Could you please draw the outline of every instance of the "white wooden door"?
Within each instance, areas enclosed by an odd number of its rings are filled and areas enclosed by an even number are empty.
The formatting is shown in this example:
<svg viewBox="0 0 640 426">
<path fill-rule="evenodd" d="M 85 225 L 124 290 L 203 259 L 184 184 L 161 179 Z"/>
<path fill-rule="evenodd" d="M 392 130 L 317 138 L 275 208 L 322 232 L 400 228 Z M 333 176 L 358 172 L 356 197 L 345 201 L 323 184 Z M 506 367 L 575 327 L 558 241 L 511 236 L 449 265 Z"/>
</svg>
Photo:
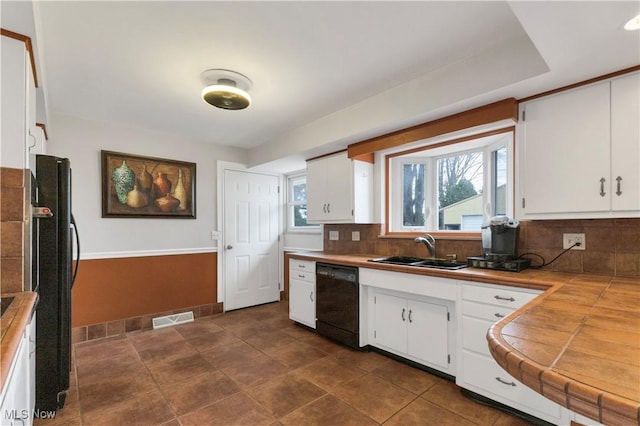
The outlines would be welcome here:
<svg viewBox="0 0 640 426">
<path fill-rule="evenodd" d="M 327 189 L 327 164 L 324 159 L 319 159 L 307 162 L 307 222 L 321 223 L 326 219 Z"/>
<path fill-rule="evenodd" d="M 232 170 L 224 170 L 224 234 L 223 238 L 225 294 L 224 307 L 226 311 L 279 300 L 278 269 L 278 213 L 279 209 L 278 180 L 276 176 Z"/>
<path fill-rule="evenodd" d="M 612 210 L 624 212 L 634 212 L 640 211 L 640 72 L 616 79 L 611 82 L 611 110 L 612 164 L 611 187 Z"/>
<path fill-rule="evenodd" d="M 353 218 L 352 212 L 353 186 L 352 160 L 347 157 L 346 153 L 342 153 L 337 155 L 325 158 L 327 165 L 327 214 L 327 220 L 332 221 L 345 221 L 350 222 Z"/>
<path fill-rule="evenodd" d="M 315 316 L 315 287 L 314 283 L 290 278 L 289 287 L 289 317 L 293 320 L 304 324 L 312 328 L 316 329 Z"/>
<path fill-rule="evenodd" d="M 408 354 L 410 355 L 445 369 L 449 368 L 448 357 L 448 318 L 446 306 L 412 300 L 408 300 L 408 307 Z"/>
<path fill-rule="evenodd" d="M 526 115 L 523 126 L 525 134 L 524 167 L 524 214 L 601 212 L 610 210 L 610 96 L 609 81 L 590 86 L 532 101 L 524 106 Z M 601 196 L 601 178 L 605 194 Z"/>
<path fill-rule="evenodd" d="M 407 353 L 407 320 L 408 316 L 407 303 L 406 299 L 379 293 L 375 295 L 374 328 L 374 338 L 375 342 L 386 347 L 403 353 Z"/>
</svg>

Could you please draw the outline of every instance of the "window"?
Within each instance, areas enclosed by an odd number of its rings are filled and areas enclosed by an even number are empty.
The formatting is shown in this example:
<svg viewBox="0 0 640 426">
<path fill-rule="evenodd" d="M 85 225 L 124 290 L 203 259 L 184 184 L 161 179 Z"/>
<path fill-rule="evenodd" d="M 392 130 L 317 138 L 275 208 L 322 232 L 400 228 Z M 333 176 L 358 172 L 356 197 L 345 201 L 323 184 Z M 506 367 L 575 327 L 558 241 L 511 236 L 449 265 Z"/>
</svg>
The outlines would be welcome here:
<svg viewBox="0 0 640 426">
<path fill-rule="evenodd" d="M 307 224 L 307 195 L 306 174 L 295 174 L 287 177 L 288 186 L 287 197 L 287 203 L 288 207 L 287 214 L 287 227 L 289 232 L 294 231 L 307 231 L 311 230 L 316 231 L 319 229 L 319 225 L 311 224 Z"/>
<path fill-rule="evenodd" d="M 441 231 L 480 232 L 482 224 L 488 221 L 491 216 L 511 214 L 512 165 L 510 161 L 513 143 L 513 128 L 458 141 L 448 141 L 387 155 L 388 179 L 387 221 L 389 233 L 408 233 Z"/>
</svg>

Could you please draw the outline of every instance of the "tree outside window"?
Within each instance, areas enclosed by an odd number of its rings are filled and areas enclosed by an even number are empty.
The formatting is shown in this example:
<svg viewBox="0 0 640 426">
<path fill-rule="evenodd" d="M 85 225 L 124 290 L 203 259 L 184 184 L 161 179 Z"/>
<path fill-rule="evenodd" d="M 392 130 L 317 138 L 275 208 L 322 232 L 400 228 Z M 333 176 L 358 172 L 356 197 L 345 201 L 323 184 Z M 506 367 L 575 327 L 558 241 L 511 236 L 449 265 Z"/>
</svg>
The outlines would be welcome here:
<svg viewBox="0 0 640 426">
<path fill-rule="evenodd" d="M 482 224 L 494 215 L 509 215 L 512 210 L 511 190 L 513 179 L 513 169 L 511 164 L 513 140 L 513 130 L 509 129 L 503 132 L 481 135 L 476 139 L 465 138 L 459 143 L 452 142 L 432 148 L 427 144 L 424 149 L 414 149 L 388 155 L 389 175 L 388 200 L 388 230 L 393 233 L 411 233 L 437 231 L 453 231 L 480 232 Z"/>
<path fill-rule="evenodd" d="M 302 174 L 288 176 L 288 191 L 287 195 L 288 201 L 288 229 L 291 230 L 317 229 L 318 225 L 307 223 L 307 192 L 306 175 Z"/>
</svg>

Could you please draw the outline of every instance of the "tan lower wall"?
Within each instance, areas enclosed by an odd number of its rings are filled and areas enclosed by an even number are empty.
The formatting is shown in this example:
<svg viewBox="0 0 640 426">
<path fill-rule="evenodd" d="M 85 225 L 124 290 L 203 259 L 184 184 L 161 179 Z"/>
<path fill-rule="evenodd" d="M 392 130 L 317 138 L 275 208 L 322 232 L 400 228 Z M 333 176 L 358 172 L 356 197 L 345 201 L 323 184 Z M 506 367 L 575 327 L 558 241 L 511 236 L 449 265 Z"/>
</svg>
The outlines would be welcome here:
<svg viewBox="0 0 640 426">
<path fill-rule="evenodd" d="M 72 324 L 74 328 L 135 318 L 149 317 L 154 314 L 175 311 L 184 308 L 213 305 L 213 310 L 217 310 L 217 253 L 197 254 L 81 260 L 77 279 L 72 290 Z"/>
</svg>

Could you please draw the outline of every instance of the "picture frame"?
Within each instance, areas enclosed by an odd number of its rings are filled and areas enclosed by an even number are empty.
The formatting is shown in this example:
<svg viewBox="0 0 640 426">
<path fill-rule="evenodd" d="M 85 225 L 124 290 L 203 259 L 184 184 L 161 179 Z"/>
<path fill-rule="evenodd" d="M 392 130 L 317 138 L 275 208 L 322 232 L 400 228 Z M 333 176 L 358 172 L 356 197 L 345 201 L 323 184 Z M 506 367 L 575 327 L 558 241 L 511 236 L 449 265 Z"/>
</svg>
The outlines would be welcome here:
<svg viewBox="0 0 640 426">
<path fill-rule="evenodd" d="M 188 162 L 102 150 L 101 155 L 102 197 L 102 218 L 173 218 L 196 219 L 196 164 Z"/>
</svg>

